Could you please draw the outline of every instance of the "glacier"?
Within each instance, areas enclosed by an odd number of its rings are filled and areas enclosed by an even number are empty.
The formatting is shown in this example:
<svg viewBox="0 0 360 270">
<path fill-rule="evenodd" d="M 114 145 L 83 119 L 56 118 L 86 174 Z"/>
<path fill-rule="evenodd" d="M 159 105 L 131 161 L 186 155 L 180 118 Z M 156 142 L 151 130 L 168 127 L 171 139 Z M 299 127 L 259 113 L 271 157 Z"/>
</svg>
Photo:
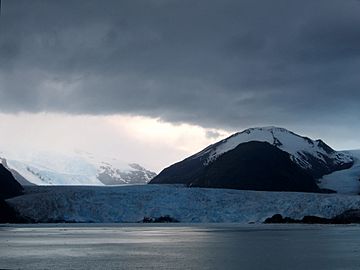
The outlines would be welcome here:
<svg viewBox="0 0 360 270">
<path fill-rule="evenodd" d="M 109 187 L 105 186 L 43 186 L 25 187 L 25 195 L 6 200 L 12 206 L 23 216 L 30 218 L 35 222 L 93 222 L 97 223 L 140 222 L 145 217 L 158 217 L 168 215 L 182 222 L 189 223 L 212 223 L 216 222 L 259 223 L 276 214 L 296 219 L 300 219 L 308 214 L 327 218 L 331 218 L 347 210 L 354 209 L 360 209 L 360 196 L 337 194 L 326 194 L 287 192 L 267 192 L 221 189 L 189 188 L 179 185 L 157 185 L 124 186 Z"/>
<path fill-rule="evenodd" d="M 156 174 L 135 163 L 129 163 L 114 157 L 100 156 L 96 156 L 90 153 L 82 151 L 76 151 L 67 154 L 54 152 L 36 151 L 21 153 L 14 153 L 10 151 L 4 152 L 0 152 L 0 163 L 6 163 L 8 169 L 15 171 L 31 183 L 38 185 L 109 185 L 136 184 L 147 184 Z"/>
<path fill-rule="evenodd" d="M 338 193 L 352 195 L 358 195 L 360 192 L 360 150 L 346 151 L 350 155 L 354 158 L 354 163 L 352 167 L 348 169 L 333 172 L 333 173 L 324 176 L 320 179 L 318 184 L 320 188 L 324 188 L 334 190 Z"/>
</svg>

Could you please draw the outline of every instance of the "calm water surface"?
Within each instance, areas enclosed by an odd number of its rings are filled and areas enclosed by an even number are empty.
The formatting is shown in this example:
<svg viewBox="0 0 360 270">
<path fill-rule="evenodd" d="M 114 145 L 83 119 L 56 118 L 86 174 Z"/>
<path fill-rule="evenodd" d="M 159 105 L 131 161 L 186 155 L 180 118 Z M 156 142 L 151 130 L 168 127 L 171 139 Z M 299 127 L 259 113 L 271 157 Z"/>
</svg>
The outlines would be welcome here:
<svg viewBox="0 0 360 270">
<path fill-rule="evenodd" d="M 229 225 L 225 224 L 215 225 L 141 225 L 137 224 L 117 225 L 100 225 L 83 224 L 79 225 L 0 225 L 0 269 L 146 269 L 288 269 L 360 269 L 360 226 L 288 225 Z"/>
</svg>

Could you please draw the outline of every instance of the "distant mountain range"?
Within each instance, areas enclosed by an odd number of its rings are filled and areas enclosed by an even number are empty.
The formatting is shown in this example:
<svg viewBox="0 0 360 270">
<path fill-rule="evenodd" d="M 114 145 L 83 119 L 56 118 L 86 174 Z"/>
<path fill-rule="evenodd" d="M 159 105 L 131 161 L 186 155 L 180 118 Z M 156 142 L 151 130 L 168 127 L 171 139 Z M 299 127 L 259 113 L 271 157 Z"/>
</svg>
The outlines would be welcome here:
<svg viewBox="0 0 360 270">
<path fill-rule="evenodd" d="M 144 168 L 140 165 L 135 163 L 126 163 L 114 158 L 98 158 L 89 153 L 83 152 L 77 152 L 71 155 L 66 155 L 55 153 L 50 153 L 38 152 L 20 156 L 13 156 L 7 157 L 3 152 L 0 161 L 7 169 L 11 171 L 17 181 L 23 185 L 112 185 L 135 184 L 146 184 L 157 174 Z"/>
<path fill-rule="evenodd" d="M 254 190 L 287 191 L 331 192 L 326 185 L 321 185 L 322 177 L 338 171 L 351 169 L 358 160 L 355 156 L 348 152 L 336 151 L 321 140 L 313 140 L 307 137 L 303 137 L 283 128 L 273 127 L 250 128 L 233 135 L 208 147 L 194 155 L 165 169 L 150 182 L 150 184 L 184 184 L 188 186 L 243 189 Z M 359 192 L 359 185 L 355 183 L 353 192 Z M 354 184 L 360 177 L 360 170 L 359 175 L 352 180 Z"/>
</svg>

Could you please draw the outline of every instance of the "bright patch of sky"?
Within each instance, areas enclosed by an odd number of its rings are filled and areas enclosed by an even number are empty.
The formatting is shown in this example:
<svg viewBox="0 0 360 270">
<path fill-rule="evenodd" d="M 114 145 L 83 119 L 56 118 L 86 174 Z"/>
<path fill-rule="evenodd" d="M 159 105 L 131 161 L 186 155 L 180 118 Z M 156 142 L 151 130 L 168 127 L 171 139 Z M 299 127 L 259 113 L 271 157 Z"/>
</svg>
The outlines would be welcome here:
<svg viewBox="0 0 360 270">
<path fill-rule="evenodd" d="M 167 166 L 188 156 L 221 138 L 230 134 L 223 130 L 211 130 L 188 124 L 174 124 L 163 122 L 157 119 L 147 117 L 118 115 L 110 116 L 73 116 L 61 114 L 42 114 L 0 114 L 0 132 L 1 136 L 0 147 L 0 153 L 11 155 L 16 158 L 36 152 L 52 152 L 70 155 L 75 152 L 84 151 L 96 156 L 113 157 L 129 163 L 135 162 L 157 172 Z M 215 133 L 218 137 L 214 138 Z"/>
</svg>

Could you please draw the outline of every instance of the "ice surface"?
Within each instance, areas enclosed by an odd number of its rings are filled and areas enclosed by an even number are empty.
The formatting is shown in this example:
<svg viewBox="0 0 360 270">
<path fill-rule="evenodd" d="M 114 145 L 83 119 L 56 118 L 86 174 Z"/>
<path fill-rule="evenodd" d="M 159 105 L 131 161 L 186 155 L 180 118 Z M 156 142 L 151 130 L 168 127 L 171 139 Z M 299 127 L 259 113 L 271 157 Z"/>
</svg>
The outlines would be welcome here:
<svg viewBox="0 0 360 270">
<path fill-rule="evenodd" d="M 360 194 L 360 150 L 355 151 L 348 151 L 354 158 L 354 165 L 349 169 L 334 172 L 330 174 L 324 176 L 320 179 L 319 186 L 323 188 L 331 189 L 343 194 Z"/>
<path fill-rule="evenodd" d="M 17 153 L 7 152 L 2 152 L 2 157 L 6 158 L 9 168 L 13 169 L 29 181 L 37 185 L 103 185 L 98 176 L 101 174 L 106 174 L 111 178 L 116 179 L 118 184 L 131 184 L 132 180 L 137 184 L 143 183 L 144 184 L 151 180 L 152 174 L 137 164 L 127 163 L 117 158 L 111 157 L 96 156 L 86 152 L 81 151 L 77 151 L 72 154 L 67 154 L 41 151 L 39 152 L 34 151 L 23 155 Z M 140 175 L 144 175 L 143 179 L 134 179 Z M 133 172 L 139 172 L 139 174 L 130 174 Z"/>
<path fill-rule="evenodd" d="M 329 218 L 333 217 L 349 209 L 360 209 L 360 196 L 329 194 L 301 193 L 289 192 L 268 192 L 219 189 L 189 188 L 173 185 L 143 185 L 139 186 L 97 187 L 84 186 L 74 187 L 70 186 L 56 187 L 45 186 L 41 187 L 26 187 L 26 195 L 6 200 L 12 205 L 23 215 L 40 222 L 56 221 L 60 220 L 82 222 L 139 222 L 146 216 L 151 217 L 157 217 L 168 215 L 177 219 L 182 222 L 232 222 L 245 223 L 254 222 L 259 223 L 277 213 L 290 217 L 300 219 L 306 215 L 314 215 Z"/>
</svg>

